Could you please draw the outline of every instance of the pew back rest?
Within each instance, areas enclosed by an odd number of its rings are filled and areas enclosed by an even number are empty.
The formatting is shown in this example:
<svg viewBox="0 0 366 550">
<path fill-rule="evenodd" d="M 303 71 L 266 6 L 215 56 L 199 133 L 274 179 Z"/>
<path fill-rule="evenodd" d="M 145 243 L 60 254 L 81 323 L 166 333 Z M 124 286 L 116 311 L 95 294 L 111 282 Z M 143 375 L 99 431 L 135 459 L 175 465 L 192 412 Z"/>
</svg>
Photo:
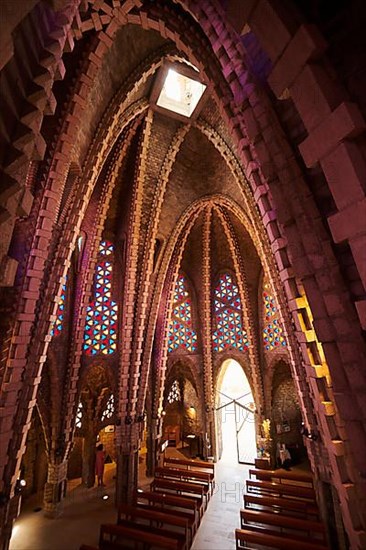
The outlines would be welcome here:
<svg viewBox="0 0 366 550">
<path fill-rule="evenodd" d="M 160 503 L 166 506 L 172 506 L 186 510 L 190 510 L 194 512 L 198 510 L 198 504 L 197 499 L 188 497 L 183 497 L 169 493 L 165 493 L 147 492 L 136 492 L 136 501 L 145 500 L 149 502 Z"/>
<path fill-rule="evenodd" d="M 192 479 L 202 481 L 209 483 L 212 481 L 212 474 L 206 472 L 190 470 L 178 468 L 164 467 L 157 467 L 155 470 L 155 474 L 157 477 L 162 476 L 170 476 L 175 477 Z"/>
<path fill-rule="evenodd" d="M 194 469 L 205 469 L 210 473 L 214 474 L 215 470 L 215 465 L 211 462 L 200 461 L 194 460 L 183 459 L 171 457 L 164 457 L 164 465 L 175 465 L 179 467 L 184 467 Z"/>
<path fill-rule="evenodd" d="M 311 475 L 312 474 L 308 474 L 297 472 L 281 470 L 269 470 L 257 469 L 249 469 L 249 477 L 255 476 L 259 480 L 278 480 L 280 483 L 284 481 L 298 482 L 304 484 L 308 486 L 313 487 L 313 479 Z"/>
<path fill-rule="evenodd" d="M 259 544 L 264 547 L 273 550 L 273 548 L 281 550 L 328 550 L 328 547 L 318 541 L 302 540 L 296 537 L 276 535 L 242 529 L 235 529 L 236 549 L 245 548 L 244 544 L 248 543 Z"/>
<path fill-rule="evenodd" d="M 246 494 L 244 497 L 244 504 L 247 509 L 249 504 L 273 509 L 274 508 L 280 508 L 282 514 L 284 510 L 303 514 L 313 516 L 319 517 L 319 511 L 316 505 L 304 500 L 282 499 L 277 497 L 267 496 L 261 496 L 253 494 Z"/>
<path fill-rule="evenodd" d="M 279 514 L 254 510 L 249 510 L 241 509 L 240 514 L 241 520 L 246 523 L 249 522 L 253 522 L 261 524 L 277 526 L 286 528 L 297 529 L 302 531 L 313 532 L 324 534 L 325 530 L 323 524 L 318 521 L 290 517 Z"/>
<path fill-rule="evenodd" d="M 138 541 L 170 550 L 180 550 L 182 547 L 182 543 L 180 540 L 149 532 L 139 529 L 138 526 L 136 528 L 119 525 L 109 524 L 101 524 L 99 545 L 101 549 L 106 548 L 111 543 L 122 549 L 123 547 L 122 540 L 119 544 L 119 539 L 125 539 L 133 541 Z"/>
<path fill-rule="evenodd" d="M 205 489 L 203 485 L 195 483 L 169 480 L 162 478 L 155 478 L 151 484 L 151 488 L 164 488 L 176 491 L 186 492 L 198 495 L 202 497 L 204 495 Z"/>
<path fill-rule="evenodd" d="M 120 522 L 123 516 L 127 518 L 138 518 L 151 520 L 169 524 L 185 528 L 186 530 L 188 527 L 188 522 L 186 519 L 172 515 L 170 515 L 168 511 L 163 512 L 163 511 L 155 509 L 155 510 L 148 509 L 141 507 L 135 507 L 127 505 L 119 505 L 118 510 L 118 522 Z"/>
<path fill-rule="evenodd" d="M 299 498 L 309 499 L 310 500 L 315 501 L 315 492 L 313 488 L 279 483 L 272 482 L 268 481 L 252 480 L 246 480 L 247 492 L 258 492 L 271 493 L 278 494 L 284 496 L 293 496 Z"/>
</svg>

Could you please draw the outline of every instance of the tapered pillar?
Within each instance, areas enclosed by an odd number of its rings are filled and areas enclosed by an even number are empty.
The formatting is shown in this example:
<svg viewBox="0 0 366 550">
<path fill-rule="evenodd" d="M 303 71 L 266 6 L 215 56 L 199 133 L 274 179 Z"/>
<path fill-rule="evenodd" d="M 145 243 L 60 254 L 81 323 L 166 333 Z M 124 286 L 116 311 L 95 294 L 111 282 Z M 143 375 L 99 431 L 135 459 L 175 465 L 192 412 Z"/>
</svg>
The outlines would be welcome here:
<svg viewBox="0 0 366 550">
<path fill-rule="evenodd" d="M 48 468 L 48 476 L 44 491 L 44 512 L 46 517 L 54 518 L 59 516 L 62 512 L 63 500 L 66 494 L 67 482 L 67 469 L 68 463 L 66 460 L 58 464 L 49 463 Z"/>
<path fill-rule="evenodd" d="M 116 497 L 116 506 L 125 503 L 132 503 L 137 489 L 138 477 L 138 456 L 139 434 L 139 425 L 135 423 L 130 423 L 123 426 L 117 426 L 116 432 L 117 462 Z"/>
<path fill-rule="evenodd" d="M 96 435 L 92 434 L 87 434 L 83 440 L 82 461 L 82 482 L 86 487 L 90 488 L 94 486 L 95 482 L 95 471 L 96 449 L 96 444 L 97 440 Z"/>
<path fill-rule="evenodd" d="M 155 469 L 158 465 L 159 455 L 159 449 L 160 437 L 158 437 L 158 430 L 157 426 L 158 420 L 152 420 L 151 425 L 148 430 L 147 444 L 146 467 L 146 476 L 153 476 Z"/>
<path fill-rule="evenodd" d="M 20 503 L 21 495 L 15 495 L 8 501 L 5 500 L 5 495 L 2 499 L 0 503 L 0 550 L 8 550 L 10 542 L 13 524 L 14 520 L 16 519 L 19 514 Z"/>
<path fill-rule="evenodd" d="M 116 506 L 125 503 L 133 503 L 134 495 L 137 489 L 138 473 L 138 453 L 137 449 L 132 451 L 119 453 L 117 457 L 117 470 L 116 493 Z"/>
</svg>

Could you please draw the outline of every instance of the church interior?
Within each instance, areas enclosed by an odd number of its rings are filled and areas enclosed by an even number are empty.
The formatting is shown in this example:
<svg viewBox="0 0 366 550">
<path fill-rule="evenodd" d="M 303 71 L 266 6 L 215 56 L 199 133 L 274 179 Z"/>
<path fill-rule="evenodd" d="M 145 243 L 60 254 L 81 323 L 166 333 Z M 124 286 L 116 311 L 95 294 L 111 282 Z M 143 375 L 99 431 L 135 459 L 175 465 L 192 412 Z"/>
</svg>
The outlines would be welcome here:
<svg viewBox="0 0 366 550">
<path fill-rule="evenodd" d="M 1 0 L 0 13 L 1 180 L 0 191 L 0 550 L 163 548 L 221 550 L 240 548 L 366 549 L 366 15 L 363 0 L 25 0 Z M 18 544 L 16 531 L 28 509 L 40 525 L 32 544 L 29 531 Z M 234 508 L 220 492 L 232 482 L 243 488 Z M 103 445 L 104 479 L 97 485 L 99 445 Z M 205 538 L 220 520 L 224 539 Z M 71 521 L 77 526 L 72 538 L 61 539 Z M 72 519 L 65 513 L 74 494 Z"/>
</svg>

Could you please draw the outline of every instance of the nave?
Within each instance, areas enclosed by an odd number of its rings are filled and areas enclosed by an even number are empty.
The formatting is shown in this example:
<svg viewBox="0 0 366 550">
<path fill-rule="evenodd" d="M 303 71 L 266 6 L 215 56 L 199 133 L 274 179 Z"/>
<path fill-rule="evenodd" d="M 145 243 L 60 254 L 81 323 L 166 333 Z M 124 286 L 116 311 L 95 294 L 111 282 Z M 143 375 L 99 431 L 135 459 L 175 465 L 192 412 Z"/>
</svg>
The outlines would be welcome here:
<svg viewBox="0 0 366 550">
<path fill-rule="evenodd" d="M 40 508 L 41 500 L 37 495 L 27 501 L 15 525 L 10 550 L 77 550 L 83 545 L 98 548 L 100 524 L 112 524 L 116 522 L 116 510 L 114 505 L 115 489 L 115 463 L 106 465 L 105 479 L 106 487 L 85 488 L 78 480 L 69 481 L 67 496 L 64 501 L 63 513 L 59 518 L 50 520 L 44 517 Z M 250 480 L 249 471 L 253 466 L 234 463 L 231 454 L 225 453 L 223 457 L 215 466 L 215 487 L 194 537 L 193 542 L 189 541 L 187 547 L 193 550 L 232 550 L 236 549 L 235 533 L 240 527 L 240 510 L 244 510 L 243 494 L 246 490 L 246 481 Z M 141 462 L 139 469 L 139 490 L 149 491 L 152 478 L 145 477 L 145 463 Z M 186 456 L 178 448 L 168 447 L 165 454 L 169 458 L 186 460 Z M 307 473 L 307 462 L 292 468 L 293 472 Z M 263 546 L 253 546 L 258 549 Z"/>
</svg>

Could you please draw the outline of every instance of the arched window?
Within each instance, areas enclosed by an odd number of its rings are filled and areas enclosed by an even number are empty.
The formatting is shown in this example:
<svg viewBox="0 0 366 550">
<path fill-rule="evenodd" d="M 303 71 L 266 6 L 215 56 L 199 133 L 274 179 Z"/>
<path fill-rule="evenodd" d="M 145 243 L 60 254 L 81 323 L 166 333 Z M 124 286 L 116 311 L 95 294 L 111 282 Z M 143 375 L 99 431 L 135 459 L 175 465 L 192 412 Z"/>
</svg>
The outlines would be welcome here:
<svg viewBox="0 0 366 550">
<path fill-rule="evenodd" d="M 102 241 L 99 250 L 99 258 L 96 266 L 96 270 L 94 280 L 94 293 L 92 301 L 87 308 L 86 324 L 84 335 L 84 350 L 87 355 L 93 355 L 100 353 L 107 355 L 112 353 L 116 350 L 118 306 L 116 302 L 112 300 L 112 277 L 113 265 L 110 257 L 113 253 L 113 244 L 107 241 Z"/>
<path fill-rule="evenodd" d="M 220 276 L 218 284 L 214 290 L 214 320 L 213 347 L 214 351 L 220 352 L 226 349 L 230 349 L 234 348 L 240 351 L 247 351 L 249 344 L 247 334 L 243 327 L 241 303 L 238 286 L 235 284 L 231 275 L 225 273 Z"/>
<path fill-rule="evenodd" d="M 179 349 L 190 352 L 196 351 L 197 345 L 197 335 L 192 326 L 191 303 L 186 280 L 184 276 L 180 274 L 177 280 L 174 293 L 174 301 L 171 321 L 170 323 L 168 341 L 168 346 L 169 352 Z"/>
<path fill-rule="evenodd" d="M 265 350 L 270 351 L 281 347 L 285 347 L 287 344 L 286 340 L 284 336 L 275 299 L 272 293 L 269 282 L 265 281 L 263 287 L 263 338 Z"/>
<path fill-rule="evenodd" d="M 102 414 L 101 419 L 102 423 L 105 419 L 107 419 L 111 418 L 114 413 L 115 408 L 114 407 L 114 397 L 112 394 L 109 398 L 105 408 Z"/>
<path fill-rule="evenodd" d="M 51 330 L 51 336 L 58 336 L 61 332 L 63 327 L 65 311 L 66 289 L 66 281 L 65 283 L 62 287 L 62 292 L 59 301 L 56 315 L 56 319 Z"/>
<path fill-rule="evenodd" d="M 170 404 L 176 401 L 180 401 L 181 399 L 181 393 L 179 384 L 177 380 L 175 380 L 172 385 L 167 398 L 168 403 Z"/>
</svg>

